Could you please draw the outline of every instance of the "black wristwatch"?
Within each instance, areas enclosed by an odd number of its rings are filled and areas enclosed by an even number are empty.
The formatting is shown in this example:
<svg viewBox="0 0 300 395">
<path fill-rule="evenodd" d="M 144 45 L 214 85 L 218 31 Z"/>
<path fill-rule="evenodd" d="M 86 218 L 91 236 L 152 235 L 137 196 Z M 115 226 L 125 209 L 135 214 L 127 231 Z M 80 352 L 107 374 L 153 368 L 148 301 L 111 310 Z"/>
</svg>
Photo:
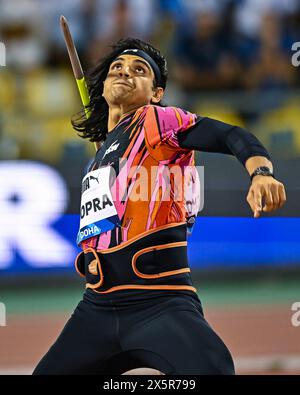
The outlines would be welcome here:
<svg viewBox="0 0 300 395">
<path fill-rule="evenodd" d="M 252 174 L 250 178 L 251 178 L 251 183 L 252 181 L 254 176 L 259 175 L 268 176 L 272 176 L 274 179 L 275 177 L 273 173 L 269 168 L 265 166 L 260 166 L 262 167 L 258 167 Z"/>
</svg>

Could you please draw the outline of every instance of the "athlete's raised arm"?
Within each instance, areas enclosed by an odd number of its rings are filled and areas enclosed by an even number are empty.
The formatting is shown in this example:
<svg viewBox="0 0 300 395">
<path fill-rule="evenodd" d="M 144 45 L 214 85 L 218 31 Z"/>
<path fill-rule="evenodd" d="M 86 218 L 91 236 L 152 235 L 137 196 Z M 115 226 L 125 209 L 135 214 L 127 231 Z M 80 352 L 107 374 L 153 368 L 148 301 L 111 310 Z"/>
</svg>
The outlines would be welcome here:
<svg viewBox="0 0 300 395">
<path fill-rule="evenodd" d="M 204 152 L 212 152 L 233 155 L 244 165 L 248 158 L 255 155 L 263 156 L 270 159 L 270 156 L 265 148 L 259 140 L 250 132 L 240 127 L 229 124 L 207 117 L 201 117 L 199 115 L 194 125 L 182 133 L 178 133 L 178 141 L 181 148 L 185 148 L 197 150 Z"/>
<path fill-rule="evenodd" d="M 177 135 L 179 146 L 182 148 L 192 149 L 207 152 L 223 153 L 233 155 L 241 162 L 248 172 L 252 180 L 247 197 L 247 201 L 253 211 L 255 219 L 259 217 L 261 211 L 270 212 L 282 207 L 286 200 L 286 195 L 284 185 L 272 176 L 267 174 L 273 172 L 273 165 L 270 159 L 269 153 L 259 140 L 250 132 L 240 127 L 231 125 L 217 120 L 206 117 L 198 117 L 195 124 L 184 132 Z"/>
</svg>

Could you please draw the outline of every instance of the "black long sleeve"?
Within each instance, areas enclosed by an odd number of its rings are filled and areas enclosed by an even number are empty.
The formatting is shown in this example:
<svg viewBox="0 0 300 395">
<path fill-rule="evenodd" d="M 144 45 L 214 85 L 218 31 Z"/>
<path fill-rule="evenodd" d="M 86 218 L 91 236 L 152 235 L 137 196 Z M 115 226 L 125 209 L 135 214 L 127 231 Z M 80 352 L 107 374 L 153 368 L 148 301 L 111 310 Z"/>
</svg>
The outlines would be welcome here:
<svg viewBox="0 0 300 395">
<path fill-rule="evenodd" d="M 241 127 L 235 126 L 207 117 L 201 117 L 199 116 L 195 125 L 183 132 L 177 134 L 179 147 L 207 152 L 212 152 L 233 155 L 245 166 L 247 159 L 253 156 L 263 156 L 270 160 L 270 156 L 267 150 L 257 138 L 251 133 Z"/>
</svg>

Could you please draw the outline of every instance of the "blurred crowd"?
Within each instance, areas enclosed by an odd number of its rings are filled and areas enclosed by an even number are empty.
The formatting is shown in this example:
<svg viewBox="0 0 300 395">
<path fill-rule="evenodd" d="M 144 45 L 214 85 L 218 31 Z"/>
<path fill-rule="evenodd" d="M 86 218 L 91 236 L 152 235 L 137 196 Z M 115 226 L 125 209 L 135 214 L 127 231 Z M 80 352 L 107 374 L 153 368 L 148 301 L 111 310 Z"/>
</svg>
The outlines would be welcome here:
<svg viewBox="0 0 300 395">
<path fill-rule="evenodd" d="M 168 57 L 173 78 L 182 86 L 188 90 L 234 88 L 250 88 L 265 89 L 289 86 L 298 82 L 295 68 L 291 67 L 291 47 L 293 42 L 300 40 L 300 2 L 296 0 L 65 0 L 0 0 L 0 37 L 9 50 L 7 54 L 10 66 L 31 68 L 42 64 L 52 66 L 59 65 L 68 61 L 59 25 L 59 17 L 62 13 L 67 17 L 79 52 L 85 64 L 92 65 L 109 49 L 109 44 L 122 37 L 134 36 L 147 40 L 159 46 Z"/>
<path fill-rule="evenodd" d="M 274 98 L 300 86 L 299 68 L 291 66 L 292 44 L 300 40 L 300 0 L 13 0 L 0 0 L 0 41 L 6 45 L 7 67 L 0 70 L 0 75 L 5 92 L 0 93 L 0 134 L 13 135 L 20 126 L 28 132 L 30 144 L 17 137 L 23 156 L 31 154 L 32 141 L 45 147 L 45 141 L 36 135 L 35 129 L 43 128 L 45 134 L 54 129 L 60 131 L 59 135 L 70 139 L 70 126 L 64 127 L 65 121 L 78 107 L 76 88 L 70 72 L 69 60 L 59 25 L 59 18 L 62 14 L 66 16 L 84 68 L 88 71 L 109 49 L 109 45 L 122 37 L 133 36 L 150 42 L 159 48 L 167 58 L 170 72 L 170 91 L 176 93 L 177 104 L 189 105 L 191 110 L 198 111 L 197 95 L 214 93 L 218 95 L 222 91 L 271 93 L 268 100 L 264 97 L 263 102 L 247 101 L 247 110 L 253 115 L 252 120 L 267 108 L 272 110 L 272 105 L 266 107 L 267 100 L 274 104 Z M 278 146 L 282 147 L 283 141 L 293 145 L 300 135 L 300 129 L 291 131 L 289 126 L 283 126 L 280 130 L 283 134 Z M 245 119 L 245 111 L 235 108 L 235 115 L 227 120 L 242 124 Z M 13 125 L 8 125 L 4 112 L 10 110 L 15 113 Z M 269 114 L 270 124 L 278 122 L 277 114 Z M 3 150 L 0 140 L 0 156 L 8 149 L 7 144 Z M 32 119 L 25 118 L 30 112 L 35 121 L 33 126 Z M 293 104 L 288 109 L 287 114 L 293 113 Z M 295 124 L 299 125 L 299 118 L 294 118 Z M 49 151 L 45 150 L 40 156 L 47 155 Z M 181 97 L 193 99 L 180 101 Z M 216 106 L 222 112 L 218 102 Z M 206 106 L 202 103 L 200 110 Z"/>
</svg>

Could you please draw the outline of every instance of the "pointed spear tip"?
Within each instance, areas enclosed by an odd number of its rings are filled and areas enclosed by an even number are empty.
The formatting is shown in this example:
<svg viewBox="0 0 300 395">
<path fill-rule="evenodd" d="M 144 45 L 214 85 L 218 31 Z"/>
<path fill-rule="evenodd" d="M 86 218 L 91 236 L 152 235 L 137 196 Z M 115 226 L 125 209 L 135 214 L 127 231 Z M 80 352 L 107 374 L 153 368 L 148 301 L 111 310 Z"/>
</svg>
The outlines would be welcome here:
<svg viewBox="0 0 300 395">
<path fill-rule="evenodd" d="M 67 21 L 64 15 L 61 15 L 60 18 L 60 22 L 63 24 L 67 24 Z"/>
</svg>

